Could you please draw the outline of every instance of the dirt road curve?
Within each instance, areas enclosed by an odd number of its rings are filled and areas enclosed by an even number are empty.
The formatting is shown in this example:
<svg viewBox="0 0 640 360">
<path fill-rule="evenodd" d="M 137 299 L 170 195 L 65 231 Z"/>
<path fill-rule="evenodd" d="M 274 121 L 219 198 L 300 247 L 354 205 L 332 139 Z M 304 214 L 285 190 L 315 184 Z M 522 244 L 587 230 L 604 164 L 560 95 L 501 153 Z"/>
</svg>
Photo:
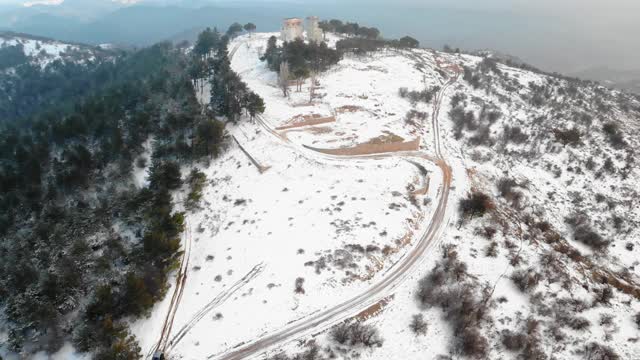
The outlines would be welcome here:
<svg viewBox="0 0 640 360">
<path fill-rule="evenodd" d="M 426 252 L 437 240 L 446 225 L 446 216 L 452 177 L 452 172 L 442 153 L 440 141 L 440 131 L 438 121 L 441 104 L 445 93 L 457 80 L 460 73 L 454 70 L 456 74 L 446 82 L 435 99 L 432 120 L 435 153 L 436 157 L 435 162 L 442 172 L 443 177 L 442 188 L 439 192 L 437 206 L 430 224 L 418 240 L 417 244 L 397 263 L 385 274 L 384 278 L 363 293 L 345 302 L 290 324 L 279 330 L 249 342 L 244 343 L 223 353 L 211 355 L 207 359 L 228 360 L 234 360 L 250 358 L 258 356 L 270 349 L 302 337 L 321 331 L 355 315 L 389 295 L 399 286 L 421 260 Z M 362 156 L 334 156 L 323 154 L 315 156 L 323 156 L 333 159 L 351 159 L 395 157 L 429 159 L 428 155 L 416 152 L 407 153 L 385 154 Z M 266 130 L 291 146 L 292 144 L 269 126 L 264 119 L 258 118 L 259 122 Z M 312 151 L 295 145 L 301 151 Z"/>
</svg>

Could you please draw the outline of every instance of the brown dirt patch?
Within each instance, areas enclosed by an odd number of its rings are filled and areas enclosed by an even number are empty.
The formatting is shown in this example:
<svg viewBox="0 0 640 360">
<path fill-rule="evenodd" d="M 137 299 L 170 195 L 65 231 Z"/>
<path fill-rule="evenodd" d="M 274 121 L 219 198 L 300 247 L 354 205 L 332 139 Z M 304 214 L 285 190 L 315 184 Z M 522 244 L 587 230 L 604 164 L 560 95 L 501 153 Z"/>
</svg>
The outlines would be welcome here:
<svg viewBox="0 0 640 360">
<path fill-rule="evenodd" d="M 289 130 L 289 132 L 293 132 L 300 131 L 308 132 L 316 135 L 321 134 L 325 134 L 330 133 L 334 130 L 331 127 L 327 126 L 320 126 L 316 127 L 311 127 L 303 129 L 293 129 Z"/>
<path fill-rule="evenodd" d="M 336 113 L 341 114 L 346 113 L 350 113 L 362 111 L 366 111 L 365 109 L 359 106 L 351 105 L 344 105 L 346 106 L 342 106 L 335 109 Z"/>
<path fill-rule="evenodd" d="M 384 309 L 393 299 L 395 295 L 391 295 L 374 304 L 368 308 L 359 313 L 355 318 L 359 321 L 364 321 L 380 314 Z"/>
<path fill-rule="evenodd" d="M 397 135 L 387 131 L 385 131 L 383 135 L 377 137 L 369 140 L 366 144 L 386 144 L 390 143 L 401 142 L 405 139 Z"/>
<path fill-rule="evenodd" d="M 366 143 L 359 144 L 353 147 L 333 149 L 323 149 L 306 146 L 305 147 L 315 151 L 331 155 L 347 155 L 352 156 L 384 153 L 410 151 L 415 151 L 419 150 L 420 142 L 420 138 L 417 138 L 411 141 L 401 141 L 391 142 L 376 138 Z"/>
<path fill-rule="evenodd" d="M 308 115 L 299 115 L 291 119 L 286 122 L 287 125 L 281 126 L 276 128 L 276 130 L 284 130 L 296 128 L 300 127 L 309 126 L 327 123 L 336 122 L 335 117 L 331 116 L 325 116 L 318 114 L 312 114 Z"/>
</svg>

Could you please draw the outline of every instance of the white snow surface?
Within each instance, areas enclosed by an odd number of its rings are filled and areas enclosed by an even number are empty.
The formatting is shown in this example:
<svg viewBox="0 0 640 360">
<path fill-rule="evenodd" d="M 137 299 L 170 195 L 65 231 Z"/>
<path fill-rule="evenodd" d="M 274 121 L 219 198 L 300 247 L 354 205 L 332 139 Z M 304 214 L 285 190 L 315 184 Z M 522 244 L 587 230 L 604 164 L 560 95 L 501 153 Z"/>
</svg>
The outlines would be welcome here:
<svg viewBox="0 0 640 360">
<path fill-rule="evenodd" d="M 284 98 L 277 84 L 277 74 L 270 72 L 258 58 L 271 34 L 255 34 L 234 39 L 232 65 L 251 89 L 264 98 L 267 108 L 263 118 L 275 127 L 285 125 L 294 117 L 315 114 L 336 117 L 336 122 L 282 132 L 292 143 L 287 144 L 248 120 L 226 129 L 266 171 L 260 172 L 234 142 L 222 156 L 203 169 L 208 179 L 202 209 L 188 214 L 193 233 L 190 266 L 183 297 L 176 316 L 170 340 L 204 308 L 205 315 L 167 350 L 171 359 L 202 359 L 216 355 L 364 292 L 371 284 L 376 282 L 411 245 L 398 246 L 396 241 L 428 224 L 433 209 L 427 199 L 435 199 L 442 178 L 437 167 L 424 161 L 431 182 L 425 205 L 415 206 L 410 203 L 407 185 L 420 186 L 420 174 L 415 167 L 399 157 L 373 160 L 331 159 L 303 148 L 302 144 L 320 148 L 348 147 L 391 134 L 406 140 L 421 137 L 421 150 L 432 153 L 433 145 L 430 121 L 432 103 L 412 105 L 398 95 L 398 89 L 421 90 L 445 83 L 436 69 L 438 60 L 474 67 L 481 59 L 473 56 L 444 54 L 428 50 L 384 51 L 365 57 L 348 57 L 319 77 L 321 98 L 309 103 L 308 80 L 299 94 L 292 86 L 291 98 Z M 527 181 L 526 199 L 573 246 L 589 256 L 593 251 L 572 239 L 563 219 L 571 213 L 570 190 L 586 186 L 593 180 L 563 173 L 558 179 L 536 162 L 514 161 L 510 154 L 489 148 L 469 146 L 465 138 L 456 140 L 448 113 L 452 96 L 457 92 L 467 93 L 469 106 L 478 111 L 482 103 L 496 104 L 503 114 L 491 134 L 497 137 L 502 126 L 520 124 L 526 132 L 536 130 L 531 124 L 534 111 L 518 97 L 528 90 L 489 93 L 473 88 L 461 79 L 445 94 L 439 121 L 447 160 L 453 171 L 452 195 L 448 206 L 455 208 L 471 189 L 481 189 L 498 198 L 495 183 L 505 175 Z M 484 227 L 496 225 L 488 218 L 476 219 L 459 227 L 457 215 L 452 215 L 441 243 L 455 245 L 472 278 L 494 287 L 493 299 L 504 297 L 507 301 L 490 308 L 494 326 L 483 328 L 490 345 L 490 358 L 512 359 L 519 355 L 503 348 L 500 332 L 505 329 L 518 330 L 522 319 L 537 315 L 531 295 L 521 292 L 509 278 L 514 270 L 531 266 L 541 271 L 539 256 L 551 246 L 514 237 L 513 231 L 498 231 L 493 240 L 498 243 L 498 257 L 485 257 L 485 249 L 491 241 L 480 235 Z M 362 359 L 434 359 L 441 355 L 451 355 L 452 329 L 439 308 L 421 309 L 415 298 L 418 280 L 427 274 L 441 255 L 438 248 L 433 248 L 410 278 L 394 291 L 393 298 L 382 312 L 367 321 L 377 326 L 386 342 L 381 348 L 359 351 Z M 592 307 L 580 313 L 592 323 L 587 331 L 566 330 L 569 341 L 555 345 L 546 334 L 541 346 L 558 359 L 582 359 L 584 344 L 595 341 L 611 347 L 624 359 L 640 358 L 640 345 L 627 339 L 639 338 L 632 316 L 640 310 L 638 300 L 617 290 L 608 308 Z M 566 258 L 559 260 L 575 282 L 573 286 L 543 280 L 537 288 L 545 302 L 565 297 L 591 302 L 594 295 L 580 285 L 593 288 L 601 286 L 582 276 Z M 145 354 L 157 342 L 170 298 L 155 306 L 150 317 L 131 324 Z M 617 269 L 630 269 L 637 278 L 638 252 L 628 251 L 620 243 L 595 263 Z M 521 86 L 547 83 L 546 76 L 500 65 L 500 69 Z M 340 269 L 328 259 L 327 268 L 316 273 L 314 265 L 304 266 L 325 255 L 353 257 L 354 268 Z M 363 257 L 347 247 L 351 244 L 398 247 L 398 252 L 385 256 L 378 252 Z M 414 336 L 408 327 L 412 314 L 423 313 L 429 324 L 427 336 Z M 565 168 L 573 149 L 546 151 L 539 158 Z M 413 108 L 430 116 L 419 126 L 408 125 L 403 118 Z M 612 198 L 629 196 L 627 192 L 606 189 L 615 183 L 604 178 L 598 188 Z M 614 327 L 599 324 L 602 313 L 614 314 Z M 298 277 L 304 278 L 304 294 L 294 294 L 294 283 Z M 285 344 L 283 349 L 292 353 L 303 349 L 297 342 Z M 618 239 L 632 241 L 638 249 L 637 230 L 631 230 L 631 236 Z M 326 331 L 315 336 L 321 344 L 330 344 Z M 336 111 L 343 106 L 358 107 L 353 113 Z M 523 260 L 515 267 L 510 261 L 517 252 Z M 204 104 L 209 90 L 201 87 L 199 97 Z M 635 222 L 638 218 L 637 206 L 627 214 Z M 556 201 L 549 201 L 548 193 L 557 192 Z M 254 274 L 246 284 L 240 280 L 247 274 Z M 355 280 L 347 271 L 363 278 Z M 541 318 L 551 325 L 553 318 Z"/>
<path fill-rule="evenodd" d="M 243 125 L 227 128 L 251 156 L 268 170 L 261 174 L 243 152 L 235 145 L 203 170 L 209 179 L 201 210 L 188 215 L 193 232 L 191 270 L 173 328 L 175 333 L 212 299 L 226 291 L 256 266 L 261 266 L 259 275 L 206 315 L 169 351 L 173 358 L 201 359 L 284 326 L 290 322 L 336 304 L 364 291 L 381 276 L 411 245 L 398 245 L 399 241 L 426 224 L 432 210 L 431 204 L 417 206 L 410 204 L 408 188 L 417 189 L 424 184 L 417 167 L 400 157 L 384 159 L 334 159 L 304 149 L 301 145 L 332 148 L 363 143 L 388 131 L 409 140 L 417 135 L 402 126 L 404 101 L 395 95 L 399 86 L 410 84 L 417 88 L 423 86 L 423 77 L 397 54 L 391 54 L 369 64 L 362 65 L 359 60 L 343 60 L 338 68 L 319 78 L 327 96 L 311 105 L 297 106 L 309 94 L 292 92 L 291 99 L 284 99 L 275 84 L 275 77 L 258 58 L 258 50 L 271 34 L 255 34 L 236 39 L 229 48 L 239 47 L 231 64 L 253 90 L 265 98 L 267 109 L 263 118 L 278 127 L 294 116 L 314 113 L 331 114 L 333 109 L 345 105 L 358 105 L 363 111 L 338 115 L 330 135 L 314 137 L 301 131 L 288 133 L 293 145 L 287 145 L 248 120 Z M 155 306 L 150 318 L 132 324 L 145 354 L 157 340 L 169 299 Z M 327 268 L 316 273 L 315 267 L 304 264 L 327 256 L 353 258 L 351 267 L 340 269 L 328 259 Z M 441 176 L 435 165 L 422 161 L 429 173 L 430 190 L 422 199 L 435 199 Z M 348 245 L 398 248 L 397 252 L 385 256 L 378 250 L 365 256 L 348 249 Z M 303 277 L 305 294 L 294 294 L 294 285 L 297 277 Z M 368 68 L 383 69 L 398 66 L 398 74 Z M 348 80 L 355 85 L 351 89 L 345 85 Z"/>
</svg>

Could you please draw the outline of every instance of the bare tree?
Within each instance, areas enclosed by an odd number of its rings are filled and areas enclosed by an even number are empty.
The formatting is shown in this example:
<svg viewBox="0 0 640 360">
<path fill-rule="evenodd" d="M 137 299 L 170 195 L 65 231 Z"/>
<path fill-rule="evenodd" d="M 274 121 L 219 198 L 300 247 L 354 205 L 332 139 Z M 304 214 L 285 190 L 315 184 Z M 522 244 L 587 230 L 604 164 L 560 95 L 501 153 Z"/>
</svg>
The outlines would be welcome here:
<svg viewBox="0 0 640 360">
<path fill-rule="evenodd" d="M 289 81 L 290 77 L 289 66 L 287 62 L 285 61 L 280 64 L 279 83 L 281 89 L 282 89 L 284 98 L 289 96 Z"/>
<path fill-rule="evenodd" d="M 310 98 L 309 102 L 310 104 L 312 103 L 315 96 L 315 92 L 317 84 L 316 74 L 315 71 L 312 71 L 310 77 L 310 81 L 311 81 L 309 89 L 309 94 Z"/>
</svg>

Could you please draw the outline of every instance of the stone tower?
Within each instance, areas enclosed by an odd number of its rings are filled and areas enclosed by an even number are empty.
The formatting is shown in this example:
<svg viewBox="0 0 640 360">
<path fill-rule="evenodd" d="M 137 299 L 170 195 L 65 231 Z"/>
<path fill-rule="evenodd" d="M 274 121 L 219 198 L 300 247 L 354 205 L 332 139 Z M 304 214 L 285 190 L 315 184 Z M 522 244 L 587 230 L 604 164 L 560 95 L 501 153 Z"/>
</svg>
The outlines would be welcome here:
<svg viewBox="0 0 640 360">
<path fill-rule="evenodd" d="M 283 25 L 281 31 L 281 37 L 282 41 L 288 42 L 293 41 L 298 38 L 303 38 L 303 21 L 299 18 L 288 18 L 283 21 Z"/>
<path fill-rule="evenodd" d="M 307 22 L 306 27 L 307 33 L 307 37 L 310 42 L 321 43 L 323 40 L 323 32 L 319 26 L 319 18 L 315 16 L 310 16 L 306 18 Z"/>
</svg>

